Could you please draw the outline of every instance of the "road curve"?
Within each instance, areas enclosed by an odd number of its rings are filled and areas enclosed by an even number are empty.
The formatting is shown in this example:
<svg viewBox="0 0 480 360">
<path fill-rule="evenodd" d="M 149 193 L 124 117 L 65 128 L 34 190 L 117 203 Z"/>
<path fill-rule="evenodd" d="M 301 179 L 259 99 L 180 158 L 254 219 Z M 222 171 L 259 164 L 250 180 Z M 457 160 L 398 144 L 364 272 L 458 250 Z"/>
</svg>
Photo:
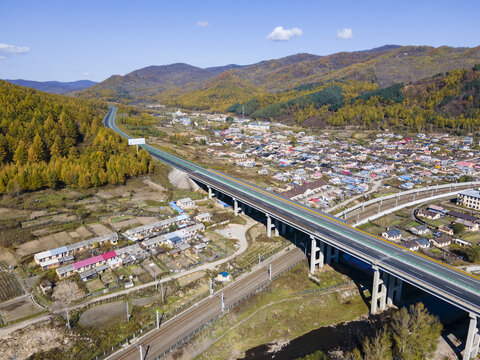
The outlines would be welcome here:
<svg viewBox="0 0 480 360">
<path fill-rule="evenodd" d="M 243 181 L 211 169 L 207 169 L 199 165 L 160 150 L 148 145 L 141 146 L 159 160 L 188 173 L 191 177 L 233 196 L 238 200 L 249 204 L 306 232 L 329 243 L 343 251 L 376 266 L 385 271 L 467 311 L 480 315 L 480 278 L 466 273 L 417 253 L 408 250 L 400 246 L 352 227 L 335 217 L 307 207 Z M 116 126 L 115 121 L 116 108 L 112 107 L 105 119 L 105 125 L 124 136 L 131 138 Z"/>
</svg>

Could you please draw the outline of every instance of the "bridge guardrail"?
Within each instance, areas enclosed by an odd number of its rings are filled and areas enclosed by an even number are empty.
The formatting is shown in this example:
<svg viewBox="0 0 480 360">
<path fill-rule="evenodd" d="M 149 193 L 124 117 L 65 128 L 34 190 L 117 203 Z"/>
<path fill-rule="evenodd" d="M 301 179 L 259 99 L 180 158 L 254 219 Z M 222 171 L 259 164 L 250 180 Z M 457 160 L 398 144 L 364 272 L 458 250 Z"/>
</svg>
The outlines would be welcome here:
<svg viewBox="0 0 480 360">
<path fill-rule="evenodd" d="M 412 194 L 419 193 L 425 191 L 438 190 L 448 188 L 468 187 L 472 186 L 480 185 L 480 181 L 471 181 L 473 182 L 453 183 L 431 186 L 415 189 L 384 196 L 377 198 L 364 202 L 358 204 L 348 208 L 334 215 L 337 217 L 341 217 L 363 206 L 369 206 L 378 202 L 385 200 L 393 199 L 398 197 L 407 196 Z"/>
</svg>

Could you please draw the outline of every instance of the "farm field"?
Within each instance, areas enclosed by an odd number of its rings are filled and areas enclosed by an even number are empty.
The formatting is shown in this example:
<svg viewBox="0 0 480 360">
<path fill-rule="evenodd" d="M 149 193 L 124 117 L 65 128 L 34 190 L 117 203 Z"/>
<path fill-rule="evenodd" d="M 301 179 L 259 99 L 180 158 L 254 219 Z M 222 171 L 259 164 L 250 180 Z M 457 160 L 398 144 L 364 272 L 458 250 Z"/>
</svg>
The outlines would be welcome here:
<svg viewBox="0 0 480 360">
<path fill-rule="evenodd" d="M 0 303 L 10 299 L 20 296 L 23 292 L 21 287 L 14 275 L 3 271 L 0 274 Z"/>
<path fill-rule="evenodd" d="M 19 319 L 24 318 L 37 313 L 42 310 L 35 306 L 27 296 L 22 296 L 11 300 L 5 303 L 0 304 L 0 312 L 4 323 L 8 323 Z"/>
</svg>

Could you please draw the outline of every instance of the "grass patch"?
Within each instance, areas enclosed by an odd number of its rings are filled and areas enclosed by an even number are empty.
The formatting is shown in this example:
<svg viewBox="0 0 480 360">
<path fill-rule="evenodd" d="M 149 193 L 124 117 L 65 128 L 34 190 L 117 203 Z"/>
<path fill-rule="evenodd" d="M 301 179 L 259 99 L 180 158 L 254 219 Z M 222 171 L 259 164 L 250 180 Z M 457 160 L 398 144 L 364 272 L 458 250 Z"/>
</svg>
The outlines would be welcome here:
<svg viewBox="0 0 480 360">
<path fill-rule="evenodd" d="M 205 198 L 205 195 L 198 192 L 190 191 L 191 190 L 178 189 L 174 189 L 172 193 L 172 201 L 177 201 L 177 200 L 189 197 L 193 200 L 197 200 Z"/>
<path fill-rule="evenodd" d="M 328 293 L 316 292 L 310 295 L 304 296 L 300 293 L 310 290 L 320 290 L 325 287 L 317 285 L 308 279 L 308 268 L 302 263 L 272 283 L 271 287 L 265 291 L 251 297 L 216 322 L 202 337 L 217 340 L 209 349 L 199 356 L 196 360 L 237 358 L 247 349 L 279 339 L 286 340 L 291 340 L 317 328 L 350 320 L 368 312 L 368 308 L 358 294 L 343 297 L 336 292 Z M 340 274 L 331 271 L 320 274 L 323 282 L 330 283 L 343 282 L 347 279 Z"/>
<path fill-rule="evenodd" d="M 154 207 L 152 206 L 164 206 L 165 204 L 165 202 L 158 201 L 149 199 L 148 199 L 144 201 L 146 205 Z"/>
</svg>

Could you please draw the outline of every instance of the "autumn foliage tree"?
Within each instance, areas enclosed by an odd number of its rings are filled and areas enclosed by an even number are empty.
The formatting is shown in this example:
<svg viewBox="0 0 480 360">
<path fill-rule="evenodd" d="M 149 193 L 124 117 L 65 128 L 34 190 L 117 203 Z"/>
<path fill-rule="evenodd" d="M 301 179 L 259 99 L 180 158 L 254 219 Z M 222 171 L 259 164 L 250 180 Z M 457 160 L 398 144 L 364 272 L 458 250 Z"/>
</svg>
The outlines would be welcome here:
<svg viewBox="0 0 480 360">
<path fill-rule="evenodd" d="M 102 119 L 106 112 L 105 106 L 99 103 L 44 93 L 24 88 L 0 80 L 0 194 L 8 192 L 16 194 L 25 191 L 33 191 L 44 188 L 58 188 L 64 186 L 84 189 L 109 184 L 122 184 L 130 177 L 148 172 L 151 168 L 150 155 L 142 149 L 138 154 L 117 134 L 102 126 Z"/>
<path fill-rule="evenodd" d="M 435 352 L 442 329 L 442 325 L 437 318 L 429 313 L 422 303 L 418 303 L 407 308 L 403 307 L 399 310 L 393 313 L 389 322 L 379 331 L 374 336 L 363 339 L 361 349 L 357 349 L 345 355 L 347 360 L 387 360 L 391 359 L 406 360 L 428 359 Z"/>
</svg>

